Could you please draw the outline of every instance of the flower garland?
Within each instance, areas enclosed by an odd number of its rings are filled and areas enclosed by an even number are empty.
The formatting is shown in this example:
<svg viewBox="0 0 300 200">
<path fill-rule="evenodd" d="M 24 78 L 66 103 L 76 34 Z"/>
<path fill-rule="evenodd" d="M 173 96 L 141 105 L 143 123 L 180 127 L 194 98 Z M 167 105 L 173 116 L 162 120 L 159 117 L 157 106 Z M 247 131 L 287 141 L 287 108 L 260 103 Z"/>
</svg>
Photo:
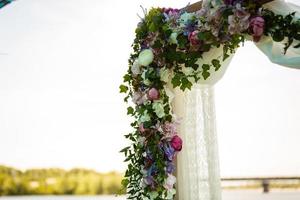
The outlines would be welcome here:
<svg viewBox="0 0 300 200">
<path fill-rule="evenodd" d="M 130 97 L 135 105 L 127 107 L 128 115 L 134 116 L 134 121 L 131 125 L 135 131 L 124 136 L 131 141 L 131 145 L 121 150 L 125 155 L 128 168 L 122 183 L 128 195 L 128 199 L 173 199 L 176 192 L 175 187 L 176 179 L 174 175 L 175 169 L 174 160 L 177 154 L 182 148 L 182 141 L 177 132 L 178 120 L 172 111 L 172 93 L 166 85 L 171 82 L 174 88 L 178 87 L 182 90 L 190 89 L 193 85 L 202 79 L 206 80 L 210 75 L 209 71 L 211 67 L 216 71 L 220 69 L 222 61 L 226 60 L 243 43 L 247 37 L 251 36 L 254 42 L 258 42 L 264 36 L 271 36 L 274 41 L 282 41 L 286 39 L 285 53 L 295 40 L 300 41 L 300 21 L 294 20 L 294 13 L 284 16 L 275 14 L 271 11 L 264 9 L 254 0 L 212 0 L 202 4 L 202 10 L 193 13 L 189 13 L 184 10 L 160 8 L 154 8 L 150 10 L 140 22 L 135 32 L 136 37 L 132 46 L 134 51 L 130 56 L 128 73 L 124 75 L 124 83 L 120 87 L 120 92 L 127 95 L 123 101 L 127 102 Z M 223 56 L 214 58 L 211 62 L 199 66 L 196 61 L 202 58 L 203 53 L 219 47 L 223 47 Z M 300 43 L 294 47 L 300 48 Z"/>
</svg>

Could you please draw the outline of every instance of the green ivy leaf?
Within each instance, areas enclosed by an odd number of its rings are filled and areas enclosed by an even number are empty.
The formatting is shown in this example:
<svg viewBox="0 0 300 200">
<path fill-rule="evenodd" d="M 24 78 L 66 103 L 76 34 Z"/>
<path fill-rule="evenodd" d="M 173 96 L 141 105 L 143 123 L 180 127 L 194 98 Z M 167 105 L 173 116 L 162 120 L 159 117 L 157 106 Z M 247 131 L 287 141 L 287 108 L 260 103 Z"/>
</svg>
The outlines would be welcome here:
<svg viewBox="0 0 300 200">
<path fill-rule="evenodd" d="M 125 74 L 123 77 L 124 82 L 130 82 L 131 78 L 132 77 L 128 74 Z"/>
<path fill-rule="evenodd" d="M 182 83 L 180 87 L 184 92 L 186 88 L 187 89 L 191 90 L 192 84 L 186 77 L 183 77 L 181 80 Z"/>
<path fill-rule="evenodd" d="M 128 87 L 124 85 L 120 85 L 119 87 L 120 91 L 120 93 L 127 93 L 128 89 Z"/>
<path fill-rule="evenodd" d="M 275 31 L 277 32 L 274 32 L 272 37 L 275 42 L 279 42 L 283 41 L 285 36 L 283 31 L 279 30 Z"/>
<path fill-rule="evenodd" d="M 128 107 L 127 110 L 127 115 L 134 115 L 134 108 L 130 107 Z"/>
<path fill-rule="evenodd" d="M 209 79 L 210 73 L 208 71 L 204 71 L 203 70 L 202 75 L 205 81 L 208 77 Z"/>
<path fill-rule="evenodd" d="M 220 61 L 216 59 L 214 59 L 213 58 L 212 63 L 215 68 L 215 71 L 218 71 L 221 66 Z"/>
<path fill-rule="evenodd" d="M 176 73 L 174 77 L 173 77 L 171 82 L 174 88 L 175 88 L 181 85 L 181 75 L 177 73 L 177 75 Z"/>
<path fill-rule="evenodd" d="M 300 43 L 296 45 L 295 44 L 294 48 L 300 48 Z"/>
<path fill-rule="evenodd" d="M 121 150 L 120 149 L 120 153 L 122 153 L 127 152 L 130 148 L 130 146 L 129 146 L 127 147 L 126 147 Z"/>
</svg>

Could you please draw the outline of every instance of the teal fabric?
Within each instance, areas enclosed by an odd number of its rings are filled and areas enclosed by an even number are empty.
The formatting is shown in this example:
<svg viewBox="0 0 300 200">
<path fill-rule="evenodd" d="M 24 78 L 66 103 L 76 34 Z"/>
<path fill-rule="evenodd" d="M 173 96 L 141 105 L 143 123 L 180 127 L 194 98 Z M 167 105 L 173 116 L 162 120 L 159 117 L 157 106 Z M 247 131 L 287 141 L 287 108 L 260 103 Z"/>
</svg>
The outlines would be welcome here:
<svg viewBox="0 0 300 200">
<path fill-rule="evenodd" d="M 300 48 L 293 48 L 293 46 L 295 46 L 300 43 L 300 41 L 295 41 L 291 47 L 288 50 L 286 54 L 283 53 L 284 49 L 284 43 L 286 42 L 280 42 L 282 43 L 275 42 L 269 37 L 265 37 L 258 43 L 256 43 L 256 46 L 269 58 L 271 62 L 284 66 L 297 69 L 300 69 Z M 300 18 L 300 7 L 290 3 L 287 3 L 283 0 L 277 0 L 275 1 L 265 5 L 266 8 L 271 10 L 275 13 L 285 15 L 290 14 L 288 13 L 296 12 L 296 20 Z"/>
<path fill-rule="evenodd" d="M 0 10 L 2 8 L 13 1 L 14 0 L 0 0 Z"/>
</svg>

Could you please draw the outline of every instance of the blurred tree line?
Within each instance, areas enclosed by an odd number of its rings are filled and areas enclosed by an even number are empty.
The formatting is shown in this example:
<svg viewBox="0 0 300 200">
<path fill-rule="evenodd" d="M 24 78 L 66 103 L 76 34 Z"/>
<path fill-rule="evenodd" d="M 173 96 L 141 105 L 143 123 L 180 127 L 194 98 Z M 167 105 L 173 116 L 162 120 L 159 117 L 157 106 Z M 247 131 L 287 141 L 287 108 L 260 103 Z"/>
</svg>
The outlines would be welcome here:
<svg viewBox="0 0 300 200">
<path fill-rule="evenodd" d="M 121 186 L 122 174 L 114 172 L 106 173 L 99 173 L 92 170 L 80 169 L 73 169 L 69 171 L 54 168 L 52 169 L 33 169 L 22 171 L 12 168 L 4 166 L 0 166 L 0 196 L 9 195 L 48 195 L 52 194 L 57 195 L 87 195 L 110 194 L 119 194 L 121 190 Z"/>
</svg>

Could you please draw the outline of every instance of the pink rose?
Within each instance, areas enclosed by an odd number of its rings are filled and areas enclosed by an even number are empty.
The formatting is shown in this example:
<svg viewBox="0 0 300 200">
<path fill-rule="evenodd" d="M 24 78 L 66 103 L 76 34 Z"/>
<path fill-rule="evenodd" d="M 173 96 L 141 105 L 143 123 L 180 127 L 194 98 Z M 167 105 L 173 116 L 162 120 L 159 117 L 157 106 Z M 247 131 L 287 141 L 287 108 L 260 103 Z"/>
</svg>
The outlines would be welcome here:
<svg viewBox="0 0 300 200">
<path fill-rule="evenodd" d="M 148 92 L 148 99 L 152 101 L 153 100 L 158 100 L 160 96 L 159 91 L 155 88 L 151 88 Z"/>
<path fill-rule="evenodd" d="M 191 45 L 195 46 L 200 44 L 200 39 L 199 41 L 198 35 L 199 31 L 195 31 L 191 32 L 188 36 L 188 40 L 190 41 Z"/>
<path fill-rule="evenodd" d="M 253 39 L 256 42 L 258 42 L 263 34 L 264 33 L 265 21 L 263 17 L 259 16 L 255 17 L 253 17 L 250 21 L 250 32 L 252 33 Z"/>
<path fill-rule="evenodd" d="M 182 140 L 179 136 L 176 135 L 172 138 L 171 142 L 171 146 L 175 149 L 173 150 L 180 151 L 181 151 L 182 147 Z"/>
</svg>

